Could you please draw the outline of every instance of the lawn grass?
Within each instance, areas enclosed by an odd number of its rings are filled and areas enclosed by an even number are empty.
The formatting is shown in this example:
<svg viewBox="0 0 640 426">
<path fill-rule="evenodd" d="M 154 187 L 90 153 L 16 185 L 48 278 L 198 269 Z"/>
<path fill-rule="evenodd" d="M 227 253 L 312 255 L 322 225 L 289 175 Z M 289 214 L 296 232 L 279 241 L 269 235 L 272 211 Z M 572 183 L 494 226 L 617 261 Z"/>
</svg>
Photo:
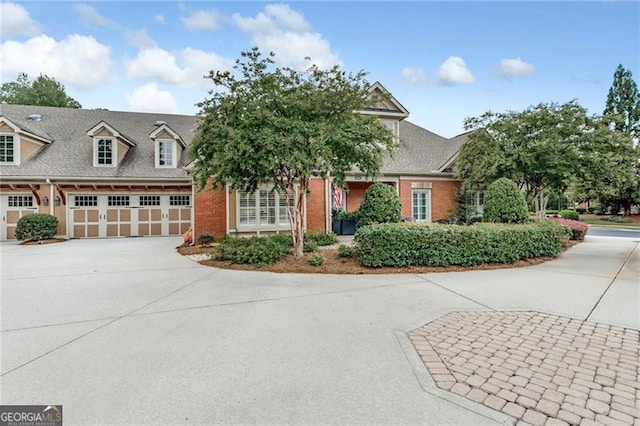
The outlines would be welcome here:
<svg viewBox="0 0 640 426">
<path fill-rule="evenodd" d="M 640 217 L 636 215 L 631 216 L 633 222 L 627 223 L 618 223 L 610 222 L 604 219 L 604 216 L 590 215 L 580 215 L 580 221 L 588 224 L 593 226 L 623 229 L 635 229 L 640 230 Z"/>
</svg>

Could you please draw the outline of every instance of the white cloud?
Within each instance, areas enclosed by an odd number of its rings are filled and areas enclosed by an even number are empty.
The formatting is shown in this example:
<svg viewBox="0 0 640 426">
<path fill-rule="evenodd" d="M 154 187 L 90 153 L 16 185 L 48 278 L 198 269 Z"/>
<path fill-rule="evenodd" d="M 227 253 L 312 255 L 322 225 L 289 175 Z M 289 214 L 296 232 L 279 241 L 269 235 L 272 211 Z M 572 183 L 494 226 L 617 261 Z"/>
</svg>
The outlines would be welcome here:
<svg viewBox="0 0 640 426">
<path fill-rule="evenodd" d="M 139 112 L 176 113 L 178 110 L 177 102 L 172 94 L 168 91 L 158 89 L 156 83 L 149 83 L 134 90 L 133 93 L 125 93 L 125 99 L 129 110 Z"/>
<path fill-rule="evenodd" d="M 500 75 L 506 78 L 509 78 L 513 76 L 525 76 L 532 75 L 535 71 L 535 67 L 531 64 L 521 60 L 519 57 L 514 59 L 502 59 L 500 62 L 499 71 Z"/>
<path fill-rule="evenodd" d="M 165 17 L 163 15 L 159 14 L 154 17 L 154 19 L 155 21 L 161 24 L 165 24 Z"/>
<path fill-rule="evenodd" d="M 213 53 L 191 48 L 184 49 L 174 54 L 158 47 L 146 49 L 141 49 L 135 59 L 126 62 L 127 73 L 130 77 L 141 78 L 156 78 L 166 83 L 187 88 L 211 88 L 211 81 L 202 78 L 212 70 L 231 70 L 233 66 L 232 60 Z"/>
<path fill-rule="evenodd" d="M 129 43 L 140 48 L 144 48 L 156 46 L 156 42 L 149 36 L 145 29 L 134 30 L 127 28 L 116 22 L 102 15 L 92 6 L 85 4 L 79 4 L 74 7 L 79 16 L 82 24 L 89 28 L 102 27 L 121 32 Z"/>
<path fill-rule="evenodd" d="M 37 22 L 32 19 L 28 11 L 21 5 L 9 2 L 0 3 L 0 32 L 3 36 L 16 35 L 20 35 L 33 36 L 39 34 L 39 26 Z"/>
<path fill-rule="evenodd" d="M 214 9 L 209 10 L 199 10 L 192 12 L 191 16 L 187 17 L 181 17 L 180 19 L 187 30 L 192 31 L 212 30 L 216 30 L 220 28 L 220 23 L 224 18 L 222 14 Z"/>
<path fill-rule="evenodd" d="M 401 72 L 402 79 L 409 84 L 414 85 L 421 85 L 427 83 L 427 78 L 425 77 L 424 72 L 422 68 L 412 67 L 404 67 Z"/>
<path fill-rule="evenodd" d="M 334 65 L 341 65 L 342 63 L 338 55 L 331 50 L 330 43 L 319 33 L 313 32 L 311 24 L 307 21 L 302 14 L 291 9 L 288 5 L 280 4 L 265 5 L 264 11 L 253 17 L 244 17 L 236 13 L 232 18 L 233 23 L 241 30 L 252 35 L 254 44 L 265 54 L 271 51 L 276 53 L 276 60 L 280 65 L 303 69 L 307 68 L 310 64 L 305 58 L 311 58 L 311 62 L 322 68 L 329 68 Z"/>
<path fill-rule="evenodd" d="M 42 73 L 54 78 L 66 85 L 81 88 L 90 88 L 98 86 L 111 79 L 111 67 L 110 48 L 96 41 L 93 37 L 72 34 L 59 41 L 45 35 L 34 37 L 24 42 L 8 41 L 0 44 L 0 56 L 3 62 L 3 74 L 16 76 L 21 72 L 27 72 L 32 78 Z"/>
<path fill-rule="evenodd" d="M 455 56 L 450 56 L 447 60 L 440 65 L 438 72 L 439 81 L 444 84 L 469 84 L 474 82 L 475 78 L 467 68 L 465 62 L 461 57 Z"/>
</svg>

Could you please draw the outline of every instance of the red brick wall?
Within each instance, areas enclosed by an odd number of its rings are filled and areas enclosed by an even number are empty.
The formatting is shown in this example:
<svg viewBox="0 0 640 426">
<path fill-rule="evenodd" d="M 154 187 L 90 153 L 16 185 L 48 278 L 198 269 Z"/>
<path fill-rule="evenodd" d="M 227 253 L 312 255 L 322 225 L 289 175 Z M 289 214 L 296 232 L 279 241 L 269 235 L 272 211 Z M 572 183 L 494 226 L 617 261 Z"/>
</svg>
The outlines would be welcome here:
<svg viewBox="0 0 640 426">
<path fill-rule="evenodd" d="M 346 208 L 347 212 L 353 212 L 359 209 L 362 200 L 366 191 L 371 184 L 370 182 L 348 182 L 348 191 L 346 195 Z"/>
<path fill-rule="evenodd" d="M 207 233 L 219 238 L 225 236 L 227 227 L 226 222 L 226 193 L 223 188 L 214 190 L 209 187 L 201 192 L 196 192 L 194 203 L 194 237 L 196 242 L 199 234 Z"/>
<path fill-rule="evenodd" d="M 400 187 L 399 194 L 402 206 L 402 217 L 412 217 L 413 212 L 412 211 L 412 186 L 411 188 L 412 181 L 408 181 L 400 180 Z"/>
<path fill-rule="evenodd" d="M 307 200 L 307 230 L 321 232 L 326 231 L 326 189 L 325 180 L 318 178 L 314 179 L 311 179 L 309 184 L 310 188 L 310 194 Z"/>
<path fill-rule="evenodd" d="M 439 219 L 447 219 L 451 209 L 452 210 L 456 203 L 456 192 L 460 186 L 460 182 L 454 181 L 432 181 L 432 191 L 431 196 L 432 210 L 431 217 L 433 222 Z"/>
</svg>

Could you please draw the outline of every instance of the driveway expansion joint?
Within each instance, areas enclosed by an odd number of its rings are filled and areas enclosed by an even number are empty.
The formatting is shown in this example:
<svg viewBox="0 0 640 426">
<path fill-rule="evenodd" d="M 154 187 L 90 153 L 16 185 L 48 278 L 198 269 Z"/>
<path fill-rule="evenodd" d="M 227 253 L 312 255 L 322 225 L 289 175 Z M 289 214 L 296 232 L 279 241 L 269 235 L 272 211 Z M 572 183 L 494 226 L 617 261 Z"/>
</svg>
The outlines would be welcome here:
<svg viewBox="0 0 640 426">
<path fill-rule="evenodd" d="M 555 315 L 529 311 L 482 312 L 452 312 L 408 333 L 409 338 L 436 385 L 441 389 L 533 425 L 560 424 L 578 424 L 590 421 L 602 424 L 640 424 L 640 331 L 632 329 L 590 322 Z"/>
</svg>

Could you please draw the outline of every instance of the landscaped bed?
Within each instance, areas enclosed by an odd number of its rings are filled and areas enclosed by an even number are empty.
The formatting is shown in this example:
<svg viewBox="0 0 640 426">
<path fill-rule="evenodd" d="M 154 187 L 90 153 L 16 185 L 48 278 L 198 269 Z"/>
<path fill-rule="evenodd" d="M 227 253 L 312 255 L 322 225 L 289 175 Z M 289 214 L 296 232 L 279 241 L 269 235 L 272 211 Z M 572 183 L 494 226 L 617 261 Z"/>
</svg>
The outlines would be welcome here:
<svg viewBox="0 0 640 426">
<path fill-rule="evenodd" d="M 394 225 L 380 225 L 368 230 L 364 228 L 360 231 L 360 241 L 367 244 L 367 249 L 356 255 L 348 257 L 341 257 L 335 245 L 320 248 L 301 257 L 295 257 L 290 253 L 275 262 L 257 262 L 261 248 L 269 247 L 276 241 L 285 242 L 281 235 L 270 242 L 253 240 L 254 244 L 233 239 L 223 242 L 222 250 L 216 245 L 209 247 L 184 247 L 178 249 L 181 254 L 186 255 L 202 254 L 209 255 L 217 254 L 218 258 L 200 260 L 200 264 L 226 269 L 267 271 L 285 273 L 365 274 L 418 273 L 509 268 L 535 265 L 552 259 L 563 251 L 581 241 L 568 241 L 568 230 L 556 235 L 559 225 L 552 223 L 539 229 L 537 225 L 526 225 L 522 228 L 512 225 L 499 226 L 488 225 L 469 227 L 432 225 L 431 231 L 439 234 L 438 239 L 443 239 L 443 233 L 459 234 L 453 239 L 462 239 L 467 232 L 471 238 L 479 238 L 479 234 L 487 234 L 489 238 L 486 242 L 494 247 L 480 250 L 484 257 L 475 257 L 475 262 L 447 262 L 447 266 L 419 263 L 408 259 L 425 257 L 415 251 L 415 240 L 407 252 L 401 254 L 396 245 L 396 256 L 386 256 L 386 251 L 399 241 L 392 241 L 402 234 L 405 239 L 407 228 L 410 240 L 416 238 L 416 230 L 420 233 L 429 232 L 429 227 Z M 510 255 L 503 261 L 484 261 L 487 255 L 506 242 L 499 243 L 502 238 L 507 238 L 506 244 L 510 251 L 516 251 L 514 239 L 519 236 L 528 240 L 533 238 L 533 245 L 528 241 L 522 244 L 520 252 L 522 258 L 516 258 Z M 363 265 L 371 258 L 372 250 L 383 254 L 384 259 L 373 267 Z M 309 263 L 314 253 L 317 258 L 320 252 L 324 258 L 324 264 L 315 267 Z M 426 259 L 437 258 L 438 254 L 434 251 L 434 247 L 428 247 L 430 254 Z M 382 232 L 386 234 L 384 239 L 376 238 L 374 234 Z M 539 248 L 540 244 L 553 246 L 548 250 Z M 442 244 L 443 250 L 454 251 L 446 244 Z M 542 239 L 535 240 L 535 234 L 542 232 Z M 254 264 L 246 264 L 247 258 Z M 422 238 L 430 238 L 425 233 Z M 387 232 L 392 229 L 392 236 Z M 499 249 L 503 254 L 506 249 Z M 400 247 L 408 245 L 400 243 Z"/>
</svg>

